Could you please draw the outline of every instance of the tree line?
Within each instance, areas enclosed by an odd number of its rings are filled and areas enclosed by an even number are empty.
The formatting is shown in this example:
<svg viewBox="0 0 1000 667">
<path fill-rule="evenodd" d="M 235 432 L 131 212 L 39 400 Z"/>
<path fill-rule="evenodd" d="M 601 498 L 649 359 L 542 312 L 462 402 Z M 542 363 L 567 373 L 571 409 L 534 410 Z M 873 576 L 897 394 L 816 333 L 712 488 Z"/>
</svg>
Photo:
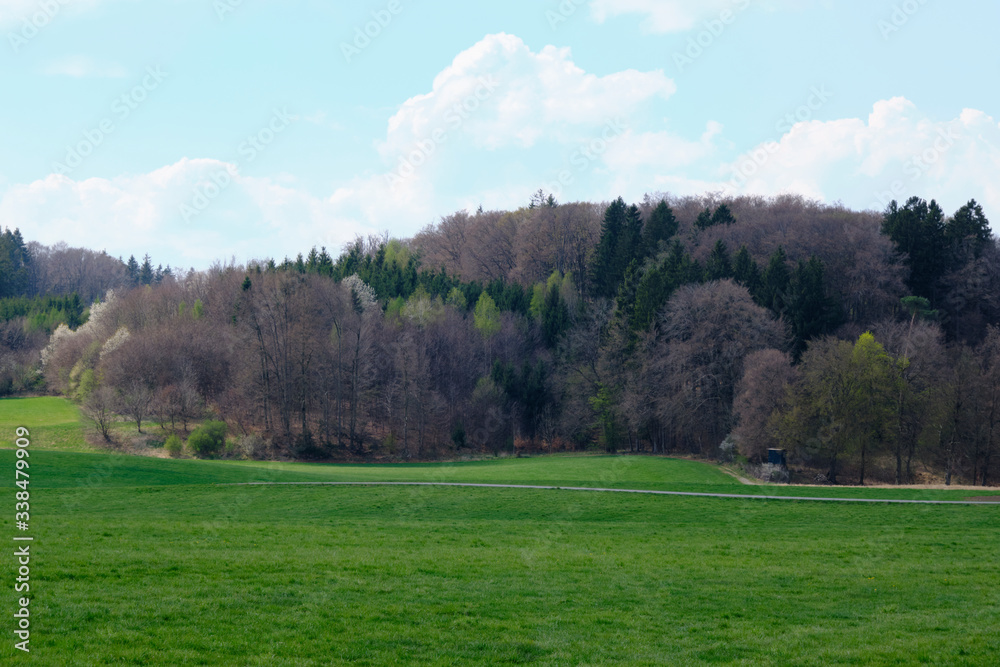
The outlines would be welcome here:
<svg viewBox="0 0 1000 667">
<path fill-rule="evenodd" d="M 681 198 L 653 193 L 639 203 L 563 204 L 542 195 L 518 211 L 457 212 L 406 241 L 377 236 L 356 240 L 335 257 L 322 247 L 291 259 L 225 265 L 180 277 L 165 272 L 134 290 L 125 283 L 91 308 L 86 324 L 58 327 L 42 354 L 48 387 L 83 402 L 93 414 L 123 414 L 142 428 L 151 421 L 184 429 L 210 413 L 225 421 L 233 437 L 260 442 L 268 454 L 315 459 L 430 458 L 476 452 L 575 450 L 678 452 L 714 457 L 733 450 L 749 464 L 763 464 L 769 446 L 789 449 L 793 464 L 810 467 L 829 481 L 919 481 L 929 476 L 987 484 L 996 477 L 993 395 L 1000 395 L 994 352 L 1000 320 L 1000 255 L 981 206 L 973 201 L 947 217 L 936 203 L 915 198 L 876 214 L 791 197 Z"/>
</svg>

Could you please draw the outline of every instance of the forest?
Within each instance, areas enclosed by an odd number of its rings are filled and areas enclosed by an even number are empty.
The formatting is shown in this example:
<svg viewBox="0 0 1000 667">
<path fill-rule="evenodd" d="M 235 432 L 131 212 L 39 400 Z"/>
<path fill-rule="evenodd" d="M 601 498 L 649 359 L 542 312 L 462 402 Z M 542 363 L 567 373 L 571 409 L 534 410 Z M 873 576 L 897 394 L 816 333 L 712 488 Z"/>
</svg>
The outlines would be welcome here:
<svg viewBox="0 0 1000 667">
<path fill-rule="evenodd" d="M 96 426 L 97 437 L 114 443 L 113 421 L 181 433 L 208 416 L 225 422 L 237 456 L 352 461 L 411 460 L 582 450 L 663 453 L 733 461 L 763 479 L 780 479 L 785 472 L 767 464 L 768 448 L 787 449 L 791 467 L 821 483 L 997 483 L 1000 433 L 1000 255 L 983 208 L 974 200 L 949 215 L 935 202 L 915 197 L 879 212 L 855 210 L 796 197 L 676 197 L 656 192 L 639 203 L 561 203 L 539 191 L 518 211 L 457 211 L 406 240 L 383 234 L 356 239 L 335 256 L 318 247 L 290 259 L 215 264 L 209 270 L 184 272 L 84 249 L 26 243 L 17 229 L 0 235 L 0 393 L 50 392 L 77 400 Z"/>
</svg>

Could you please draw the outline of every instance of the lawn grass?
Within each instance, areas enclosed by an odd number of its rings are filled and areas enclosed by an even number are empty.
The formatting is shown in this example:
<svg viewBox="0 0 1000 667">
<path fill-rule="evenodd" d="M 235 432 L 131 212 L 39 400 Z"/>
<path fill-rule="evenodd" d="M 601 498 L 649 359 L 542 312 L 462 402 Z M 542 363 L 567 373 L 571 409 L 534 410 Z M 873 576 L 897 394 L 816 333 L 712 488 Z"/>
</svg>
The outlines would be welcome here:
<svg viewBox="0 0 1000 667">
<path fill-rule="evenodd" d="M 84 437 L 84 420 L 77 406 L 67 399 L 59 397 L 34 397 L 30 398 L 0 398 L 0 448 L 10 448 L 14 446 L 15 432 L 16 427 L 25 427 L 29 429 L 34 440 L 38 443 L 37 448 L 58 451 L 75 451 L 92 452 L 98 450 L 87 443 Z"/>
<path fill-rule="evenodd" d="M 446 464 L 356 466 L 176 460 L 36 449 L 39 425 L 31 427 L 32 662 L 47 665 L 147 664 L 152 665 L 500 664 L 757 665 L 1000 665 L 1000 506 L 874 505 L 636 495 L 524 489 L 350 486 L 229 486 L 248 481 L 438 481 L 644 488 L 727 493 L 803 494 L 803 489 L 743 485 L 711 465 L 659 457 L 564 456 Z M 0 644 L 0 664 L 14 664 L 13 629 L 15 558 L 0 557 L 6 641 Z M 0 486 L 7 488 L 3 528 L 12 545 L 14 451 L 0 450 Z M 822 494 L 904 494 L 902 490 L 822 488 Z M 926 491 L 927 497 L 950 498 L 970 492 Z"/>
<path fill-rule="evenodd" d="M 401 487 L 229 487 L 171 484 L 162 486 L 34 489 L 33 504 L 34 657 L 46 664 L 391 664 L 601 664 L 996 664 L 1000 657 L 1000 579 L 995 564 L 1000 516 L 996 507 L 831 505 L 812 503 L 614 495 L 532 490 Z M 7 557 L 0 571 L 11 582 L 14 567 Z M 4 660 L 13 654 L 9 641 L 0 650 Z"/>
</svg>

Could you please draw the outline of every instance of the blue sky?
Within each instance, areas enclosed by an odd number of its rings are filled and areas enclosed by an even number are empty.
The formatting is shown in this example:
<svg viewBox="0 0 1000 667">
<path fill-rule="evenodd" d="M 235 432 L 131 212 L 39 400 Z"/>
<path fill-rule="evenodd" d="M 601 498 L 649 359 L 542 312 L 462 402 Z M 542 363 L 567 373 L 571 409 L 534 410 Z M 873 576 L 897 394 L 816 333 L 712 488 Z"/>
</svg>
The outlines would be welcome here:
<svg viewBox="0 0 1000 667">
<path fill-rule="evenodd" d="M 576 0 L 462 4 L 429 0 L 343 2 L 246 0 L 0 0 L 0 226 L 20 227 L 28 239 L 107 249 L 112 255 L 144 254 L 174 266 L 204 268 L 216 259 L 292 256 L 317 244 L 337 249 L 356 234 L 382 230 L 405 237 L 459 208 L 517 208 L 541 187 L 561 201 L 639 199 L 646 193 L 800 194 L 861 209 L 880 208 L 892 197 L 938 198 L 949 212 L 975 197 L 991 216 L 1000 216 L 999 52 L 993 34 L 1000 21 L 1000 5 L 993 2 L 790 0 Z"/>
</svg>

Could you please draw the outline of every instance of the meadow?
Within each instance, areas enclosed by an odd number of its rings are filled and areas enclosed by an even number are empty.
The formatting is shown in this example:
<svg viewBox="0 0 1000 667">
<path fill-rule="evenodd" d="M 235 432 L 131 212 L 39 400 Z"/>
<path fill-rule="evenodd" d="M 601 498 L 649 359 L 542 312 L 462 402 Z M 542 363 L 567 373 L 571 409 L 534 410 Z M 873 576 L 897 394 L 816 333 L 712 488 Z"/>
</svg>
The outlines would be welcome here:
<svg viewBox="0 0 1000 667">
<path fill-rule="evenodd" d="M 156 459 L 47 448 L 44 403 L 0 403 L 0 428 L 32 427 L 32 655 L 14 655 L 10 612 L 0 661 L 44 664 L 253 665 L 389 664 L 888 664 L 992 665 L 1000 663 L 1000 575 L 995 561 L 1000 545 L 1000 506 L 850 504 L 488 488 L 349 486 L 231 486 L 249 481 L 443 481 L 666 489 L 703 492 L 803 495 L 813 489 L 745 485 L 709 464 L 656 457 L 551 457 L 445 464 L 339 466 Z M 957 499 L 970 492 L 867 489 L 818 489 L 823 494 Z M 13 535 L 14 453 L 1 450 L 0 467 L 11 500 L 3 526 Z M 13 584 L 16 563 L 0 557 L 0 577 Z M 3 608 L 14 610 L 15 593 L 4 583 Z"/>
</svg>

